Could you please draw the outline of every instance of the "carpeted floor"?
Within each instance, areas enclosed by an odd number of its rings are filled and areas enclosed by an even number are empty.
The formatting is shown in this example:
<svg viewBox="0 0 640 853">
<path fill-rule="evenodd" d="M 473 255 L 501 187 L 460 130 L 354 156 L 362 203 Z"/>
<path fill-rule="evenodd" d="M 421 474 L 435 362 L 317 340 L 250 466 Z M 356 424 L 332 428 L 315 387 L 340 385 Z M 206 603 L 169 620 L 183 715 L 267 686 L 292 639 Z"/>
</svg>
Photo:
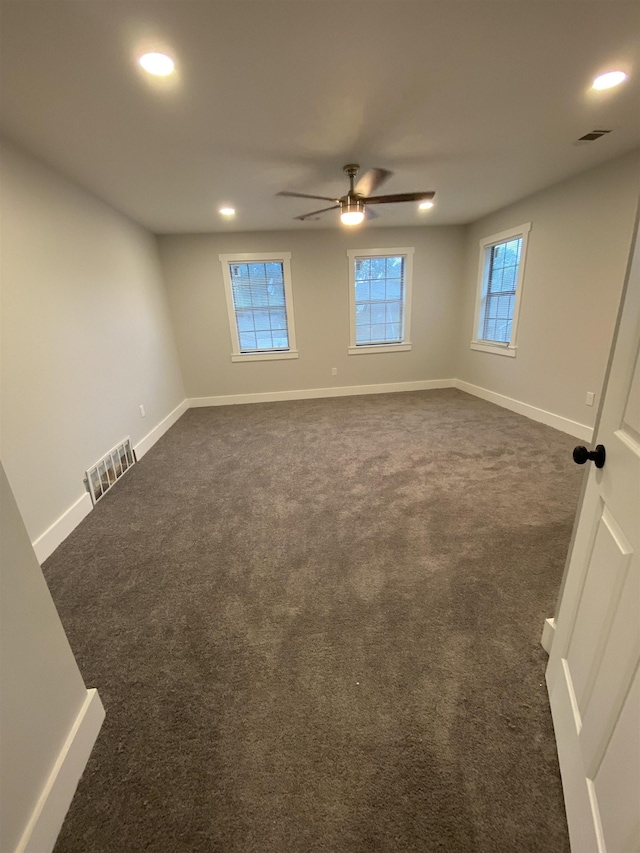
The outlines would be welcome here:
<svg viewBox="0 0 640 853">
<path fill-rule="evenodd" d="M 87 685 L 98 687 L 108 714 L 56 847 L 56 853 L 376 853 L 442 851 L 453 853 L 562 853 L 569 849 L 554 739 L 543 675 L 547 657 L 539 644 L 544 619 L 554 611 L 582 475 L 570 458 L 575 439 L 455 390 L 446 390 L 190 410 L 115 487 L 44 565 L 45 573 Z"/>
</svg>

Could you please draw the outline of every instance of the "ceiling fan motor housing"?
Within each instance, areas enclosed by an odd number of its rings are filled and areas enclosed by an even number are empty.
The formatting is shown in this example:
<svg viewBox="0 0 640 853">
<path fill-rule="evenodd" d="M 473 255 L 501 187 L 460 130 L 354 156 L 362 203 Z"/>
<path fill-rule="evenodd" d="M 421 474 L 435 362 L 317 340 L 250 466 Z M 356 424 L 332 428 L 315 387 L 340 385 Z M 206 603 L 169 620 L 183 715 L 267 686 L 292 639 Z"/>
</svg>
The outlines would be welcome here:
<svg viewBox="0 0 640 853">
<path fill-rule="evenodd" d="M 364 199 L 356 196 L 345 196 L 340 201 L 341 213 L 363 213 L 365 208 Z"/>
</svg>

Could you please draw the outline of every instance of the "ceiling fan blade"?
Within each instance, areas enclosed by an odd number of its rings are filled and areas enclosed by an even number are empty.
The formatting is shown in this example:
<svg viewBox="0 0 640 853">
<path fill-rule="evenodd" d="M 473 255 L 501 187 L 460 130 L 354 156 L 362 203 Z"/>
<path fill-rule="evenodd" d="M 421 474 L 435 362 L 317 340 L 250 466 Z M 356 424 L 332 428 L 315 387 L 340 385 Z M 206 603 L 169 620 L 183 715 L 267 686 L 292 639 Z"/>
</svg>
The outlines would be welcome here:
<svg viewBox="0 0 640 853">
<path fill-rule="evenodd" d="M 315 211 L 299 216 L 293 218 L 303 221 L 310 218 L 319 216 L 321 214 L 330 210 L 339 209 L 341 205 L 337 204 L 330 207 Z"/>
<path fill-rule="evenodd" d="M 369 208 L 365 206 L 365 218 L 367 221 L 379 218 L 379 216 L 374 210 Z"/>
<path fill-rule="evenodd" d="M 339 199 L 329 197 L 313 195 L 304 194 L 295 192 L 282 191 L 275 194 L 279 196 L 302 198 L 328 200 L 337 203 Z"/>
<path fill-rule="evenodd" d="M 424 192 L 402 193 L 378 196 L 370 197 L 365 200 L 367 205 L 372 204 L 391 203 L 415 201 L 425 201 L 433 199 L 435 195 L 434 191 Z"/>
<path fill-rule="evenodd" d="M 354 189 L 354 194 L 366 197 L 376 190 L 392 176 L 393 172 L 380 168 L 372 168 L 363 175 L 357 183 Z"/>
</svg>

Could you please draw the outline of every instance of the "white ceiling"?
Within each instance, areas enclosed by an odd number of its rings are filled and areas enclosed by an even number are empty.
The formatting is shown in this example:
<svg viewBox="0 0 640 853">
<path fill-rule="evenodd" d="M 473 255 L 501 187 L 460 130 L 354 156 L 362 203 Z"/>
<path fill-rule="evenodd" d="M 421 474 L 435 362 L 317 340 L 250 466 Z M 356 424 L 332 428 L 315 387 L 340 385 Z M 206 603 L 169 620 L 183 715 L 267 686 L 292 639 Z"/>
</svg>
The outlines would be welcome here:
<svg viewBox="0 0 640 853">
<path fill-rule="evenodd" d="M 330 196 L 345 194 L 348 184 L 341 167 L 350 161 L 394 170 L 381 192 L 436 190 L 436 207 L 426 214 L 410 203 L 377 207 L 381 218 L 364 226 L 467 223 L 512 201 L 640 145 L 640 4 L 613 0 L 439 0 L 255 0 L 3 0 L 1 15 L 1 128 L 11 138 L 154 232 L 234 231 L 339 227 L 335 211 L 316 222 L 297 222 L 293 218 L 325 204 L 274 196 L 278 189 Z M 136 64 L 136 57 L 147 50 L 164 50 L 176 58 L 177 74 L 164 80 L 147 77 Z M 595 74 L 620 67 L 632 75 L 619 89 L 596 93 L 589 88 Z M 600 127 L 614 131 L 590 145 L 574 145 L 576 138 Z M 238 212 L 233 222 L 223 221 L 216 211 L 223 204 L 233 205 Z"/>
</svg>

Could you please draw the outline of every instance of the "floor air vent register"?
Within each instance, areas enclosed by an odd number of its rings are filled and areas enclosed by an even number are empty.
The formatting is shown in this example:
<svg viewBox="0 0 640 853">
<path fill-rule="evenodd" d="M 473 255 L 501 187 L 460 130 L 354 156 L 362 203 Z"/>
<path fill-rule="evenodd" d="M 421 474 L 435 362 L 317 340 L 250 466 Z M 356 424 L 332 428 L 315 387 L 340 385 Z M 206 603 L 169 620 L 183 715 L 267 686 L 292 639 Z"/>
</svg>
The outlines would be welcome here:
<svg viewBox="0 0 640 853">
<path fill-rule="evenodd" d="M 127 437 L 96 463 L 86 471 L 85 484 L 95 505 L 136 461 L 130 438 Z"/>
</svg>

